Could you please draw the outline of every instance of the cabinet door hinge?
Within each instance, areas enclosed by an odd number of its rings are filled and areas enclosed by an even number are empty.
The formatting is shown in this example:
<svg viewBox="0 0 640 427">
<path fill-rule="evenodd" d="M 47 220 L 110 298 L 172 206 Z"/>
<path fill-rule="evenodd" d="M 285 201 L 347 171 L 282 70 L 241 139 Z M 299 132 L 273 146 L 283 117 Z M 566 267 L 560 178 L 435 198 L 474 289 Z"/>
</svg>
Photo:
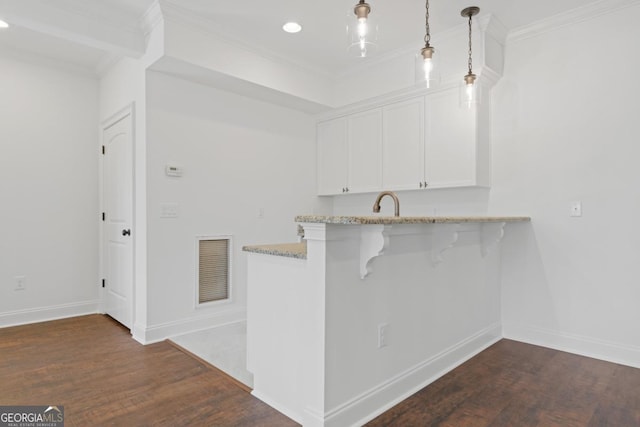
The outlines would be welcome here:
<svg viewBox="0 0 640 427">
<path fill-rule="evenodd" d="M 106 280 L 104 279 L 102 279 L 102 288 L 106 288 L 105 287 Z"/>
</svg>

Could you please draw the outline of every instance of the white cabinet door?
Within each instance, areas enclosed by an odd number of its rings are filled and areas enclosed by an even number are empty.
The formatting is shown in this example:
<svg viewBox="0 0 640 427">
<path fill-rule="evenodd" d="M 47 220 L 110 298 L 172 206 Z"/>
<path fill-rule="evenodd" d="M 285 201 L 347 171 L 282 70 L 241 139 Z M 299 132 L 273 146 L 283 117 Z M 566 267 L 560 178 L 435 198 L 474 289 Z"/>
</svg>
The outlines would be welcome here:
<svg viewBox="0 0 640 427">
<path fill-rule="evenodd" d="M 459 105 L 458 88 L 414 98 L 324 122 L 318 124 L 318 195 L 332 195 L 350 193 L 377 192 L 381 190 L 405 190 L 470 186 L 491 186 L 490 109 L 489 93 L 485 95 L 486 104 L 473 109 L 464 108 Z"/>
<path fill-rule="evenodd" d="M 425 173 L 429 188 L 454 187 L 476 185 L 477 173 L 476 169 L 477 153 L 476 114 L 477 110 L 464 108 L 459 105 L 457 93 L 453 91 L 445 91 L 426 97 L 425 106 L 426 111 L 425 166 Z"/>
<path fill-rule="evenodd" d="M 374 109 L 359 114 L 349 115 L 348 120 L 348 192 L 371 192 L 378 191 L 382 184 L 382 109 Z"/>
<path fill-rule="evenodd" d="M 327 195 L 342 194 L 347 186 L 347 169 L 348 161 L 347 138 L 347 121 L 344 117 L 320 123 L 317 126 L 317 189 L 319 195 Z"/>
<path fill-rule="evenodd" d="M 422 188 L 425 181 L 424 170 L 424 98 L 422 97 L 385 106 L 383 110 L 383 176 L 382 180 L 384 189 L 394 190 L 417 189 Z"/>
</svg>

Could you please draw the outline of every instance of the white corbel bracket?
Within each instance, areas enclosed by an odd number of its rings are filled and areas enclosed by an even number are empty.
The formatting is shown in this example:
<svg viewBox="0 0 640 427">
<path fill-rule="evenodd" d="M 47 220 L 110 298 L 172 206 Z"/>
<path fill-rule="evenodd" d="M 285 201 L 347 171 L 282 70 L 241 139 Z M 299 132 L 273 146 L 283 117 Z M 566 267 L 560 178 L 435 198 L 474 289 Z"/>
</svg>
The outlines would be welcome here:
<svg viewBox="0 0 640 427">
<path fill-rule="evenodd" d="M 481 251 L 482 257 L 486 257 L 498 244 L 504 236 L 504 228 L 507 222 L 494 222 L 492 223 L 482 223 L 480 232 L 481 244 Z"/>
<path fill-rule="evenodd" d="M 365 279 L 372 271 L 372 263 L 373 259 L 384 254 L 385 250 L 389 248 L 389 234 L 397 235 L 410 234 L 426 238 L 430 241 L 431 251 L 430 262 L 434 268 L 444 261 L 444 254 L 456 245 L 462 232 L 479 232 L 481 256 L 485 257 L 500 243 L 504 235 L 505 222 L 486 222 L 480 224 L 450 223 L 433 224 L 430 228 L 419 230 L 413 229 L 409 230 L 404 226 L 397 229 L 401 233 L 391 232 L 391 225 L 368 224 L 360 226 L 360 278 Z"/>
<path fill-rule="evenodd" d="M 448 249 L 452 248 L 457 241 L 459 236 L 460 224 L 456 223 L 452 223 L 450 224 L 439 224 L 434 227 L 433 233 L 431 241 L 432 242 L 431 251 L 431 264 L 435 267 L 443 261 L 443 255 Z"/>
<path fill-rule="evenodd" d="M 371 273 L 371 263 L 373 259 L 383 254 L 390 242 L 385 230 L 391 226 L 379 225 L 362 225 L 360 231 L 360 276 L 362 280 Z"/>
</svg>

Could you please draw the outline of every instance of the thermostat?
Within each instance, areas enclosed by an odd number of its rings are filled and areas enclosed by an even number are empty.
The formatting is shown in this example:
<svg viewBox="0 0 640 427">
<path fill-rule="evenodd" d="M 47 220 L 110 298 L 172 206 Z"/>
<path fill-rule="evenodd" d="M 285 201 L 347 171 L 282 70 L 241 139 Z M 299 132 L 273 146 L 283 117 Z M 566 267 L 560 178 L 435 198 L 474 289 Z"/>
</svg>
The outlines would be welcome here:
<svg viewBox="0 0 640 427">
<path fill-rule="evenodd" d="M 181 177 L 183 174 L 183 168 L 180 166 L 167 164 L 165 167 L 165 172 L 167 176 L 176 177 Z"/>
</svg>

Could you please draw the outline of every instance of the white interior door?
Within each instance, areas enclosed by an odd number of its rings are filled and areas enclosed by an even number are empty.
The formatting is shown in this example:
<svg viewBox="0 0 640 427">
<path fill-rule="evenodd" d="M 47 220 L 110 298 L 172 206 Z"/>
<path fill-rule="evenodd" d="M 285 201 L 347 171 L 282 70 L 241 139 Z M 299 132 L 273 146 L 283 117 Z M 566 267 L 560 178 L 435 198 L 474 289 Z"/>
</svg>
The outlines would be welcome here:
<svg viewBox="0 0 640 427">
<path fill-rule="evenodd" d="M 133 201 L 132 125 L 131 114 L 127 113 L 123 118 L 105 128 L 103 132 L 103 175 L 103 204 L 105 215 L 103 224 L 104 254 L 103 266 L 105 277 L 105 307 L 106 313 L 127 327 L 131 329 L 133 300 L 133 238 L 132 221 L 133 211 L 132 207 Z"/>
</svg>

